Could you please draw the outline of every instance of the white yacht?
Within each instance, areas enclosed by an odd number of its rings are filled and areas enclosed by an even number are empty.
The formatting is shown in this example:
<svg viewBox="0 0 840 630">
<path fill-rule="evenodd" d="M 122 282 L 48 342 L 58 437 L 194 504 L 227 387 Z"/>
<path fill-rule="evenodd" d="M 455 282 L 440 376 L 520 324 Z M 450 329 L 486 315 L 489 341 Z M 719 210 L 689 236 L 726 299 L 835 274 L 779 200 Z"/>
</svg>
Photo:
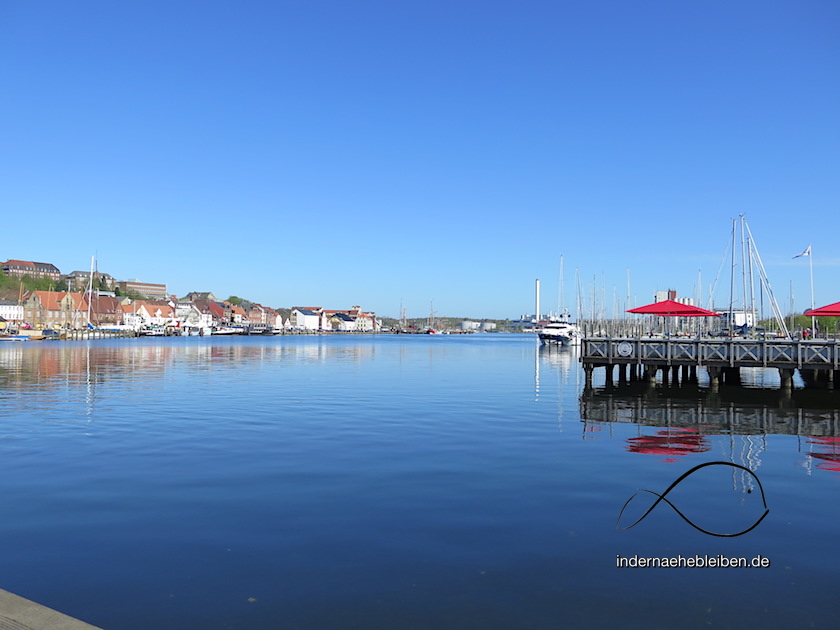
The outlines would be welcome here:
<svg viewBox="0 0 840 630">
<path fill-rule="evenodd" d="M 537 332 L 543 346 L 551 344 L 566 346 L 579 345 L 582 335 L 580 328 L 575 324 L 571 322 L 568 313 L 564 317 L 552 318 L 546 323 L 538 327 Z"/>
</svg>

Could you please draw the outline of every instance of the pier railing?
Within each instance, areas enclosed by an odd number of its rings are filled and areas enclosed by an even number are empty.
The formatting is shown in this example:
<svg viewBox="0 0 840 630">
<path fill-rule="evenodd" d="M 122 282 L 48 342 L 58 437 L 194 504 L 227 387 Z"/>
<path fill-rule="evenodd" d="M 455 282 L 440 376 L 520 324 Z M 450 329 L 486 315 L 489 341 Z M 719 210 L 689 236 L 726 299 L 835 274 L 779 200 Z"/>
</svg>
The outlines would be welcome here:
<svg viewBox="0 0 840 630">
<path fill-rule="evenodd" d="M 678 366 L 685 365 L 719 367 L 762 367 L 840 370 L 840 342 L 821 340 L 797 340 L 775 339 L 763 340 L 743 339 L 583 338 L 581 349 L 581 363 L 598 365 L 631 364 L 665 366 Z"/>
</svg>

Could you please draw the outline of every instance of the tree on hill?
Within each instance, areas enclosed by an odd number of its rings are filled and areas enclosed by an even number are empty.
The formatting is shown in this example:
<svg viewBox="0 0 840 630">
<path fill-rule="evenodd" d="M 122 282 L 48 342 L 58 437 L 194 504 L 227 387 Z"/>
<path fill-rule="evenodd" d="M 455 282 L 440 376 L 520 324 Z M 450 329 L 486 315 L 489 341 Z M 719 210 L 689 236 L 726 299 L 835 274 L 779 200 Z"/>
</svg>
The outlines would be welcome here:
<svg viewBox="0 0 840 630">
<path fill-rule="evenodd" d="M 27 275 L 20 277 L 6 275 L 0 269 L 0 290 L 7 292 L 11 290 L 19 292 L 21 287 L 26 291 L 67 291 L 67 286 L 66 281 L 62 280 L 57 281 L 44 277 L 34 277 Z"/>
</svg>

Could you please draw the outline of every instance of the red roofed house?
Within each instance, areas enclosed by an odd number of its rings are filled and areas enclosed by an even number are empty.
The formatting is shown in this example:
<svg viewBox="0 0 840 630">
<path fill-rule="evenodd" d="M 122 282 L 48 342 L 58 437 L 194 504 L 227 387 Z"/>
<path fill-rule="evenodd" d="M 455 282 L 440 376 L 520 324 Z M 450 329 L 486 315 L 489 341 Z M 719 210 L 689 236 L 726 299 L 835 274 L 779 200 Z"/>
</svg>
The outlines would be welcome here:
<svg viewBox="0 0 840 630">
<path fill-rule="evenodd" d="M 213 326 L 218 326 L 225 322 L 226 316 L 224 307 L 215 301 L 207 299 L 194 299 L 192 302 L 203 315 L 209 315 Z"/>
<path fill-rule="evenodd" d="M 110 296 L 99 295 L 95 293 L 89 294 L 90 303 L 91 325 L 98 326 L 104 324 L 120 324 L 123 320 L 123 309 L 118 298 Z"/>
<path fill-rule="evenodd" d="M 38 326 L 79 328 L 87 324 L 87 302 L 85 294 L 73 292 L 38 291 L 31 291 L 26 293 L 23 302 L 24 320 Z"/>
</svg>

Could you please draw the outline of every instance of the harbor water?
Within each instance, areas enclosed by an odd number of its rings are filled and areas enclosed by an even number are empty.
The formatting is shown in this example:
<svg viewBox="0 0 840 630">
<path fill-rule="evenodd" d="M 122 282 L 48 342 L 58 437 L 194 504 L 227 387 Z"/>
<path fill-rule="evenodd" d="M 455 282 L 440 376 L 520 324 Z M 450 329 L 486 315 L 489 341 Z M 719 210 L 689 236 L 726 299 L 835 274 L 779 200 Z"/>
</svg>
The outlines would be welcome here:
<svg viewBox="0 0 840 630">
<path fill-rule="evenodd" d="M 704 388 L 606 387 L 596 372 L 593 390 L 583 390 L 583 373 L 573 349 L 541 349 L 533 335 L 477 334 L 444 336 L 378 335 L 138 339 L 13 343 L 0 346 L 0 555 L 3 560 L 0 587 L 108 630 L 321 629 L 538 629 L 602 627 L 646 628 L 836 628 L 838 563 L 836 525 L 840 512 L 840 392 L 801 392 L 784 399 L 760 370 L 749 373 L 744 387 L 709 395 Z M 707 566 L 621 567 L 619 559 L 703 559 Z M 765 559 L 764 567 L 711 567 L 720 558 Z M 722 462 L 691 473 L 644 517 L 644 513 L 682 474 L 705 462 Z"/>
</svg>

